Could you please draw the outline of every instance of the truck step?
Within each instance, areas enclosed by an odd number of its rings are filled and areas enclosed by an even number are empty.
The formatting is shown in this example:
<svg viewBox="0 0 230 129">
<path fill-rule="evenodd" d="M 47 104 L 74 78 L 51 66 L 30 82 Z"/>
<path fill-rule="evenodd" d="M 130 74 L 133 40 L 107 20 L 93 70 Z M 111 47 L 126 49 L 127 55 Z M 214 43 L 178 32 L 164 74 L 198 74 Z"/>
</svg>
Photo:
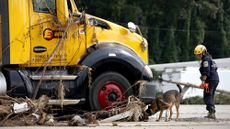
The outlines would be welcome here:
<svg viewBox="0 0 230 129">
<path fill-rule="evenodd" d="M 58 99 L 53 99 L 49 100 L 48 106 L 49 105 L 56 105 L 57 106 L 62 104 L 63 105 L 74 105 L 78 104 L 83 101 L 85 101 L 85 99 L 83 98 L 81 99 L 64 99 L 63 101 Z"/>
<path fill-rule="evenodd" d="M 73 75 L 43 75 L 45 76 L 37 75 L 30 75 L 29 77 L 33 80 L 41 80 L 39 79 L 46 80 L 74 80 L 79 76 Z"/>
</svg>

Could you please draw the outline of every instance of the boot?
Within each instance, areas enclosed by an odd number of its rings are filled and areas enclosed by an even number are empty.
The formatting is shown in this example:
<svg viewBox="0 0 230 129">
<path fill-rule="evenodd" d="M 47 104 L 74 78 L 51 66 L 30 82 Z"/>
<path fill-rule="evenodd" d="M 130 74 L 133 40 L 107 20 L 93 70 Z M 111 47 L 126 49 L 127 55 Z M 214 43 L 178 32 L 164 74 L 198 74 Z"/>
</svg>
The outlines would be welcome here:
<svg viewBox="0 0 230 129">
<path fill-rule="evenodd" d="M 207 116 L 205 116 L 205 118 L 214 119 L 216 119 L 215 113 L 213 112 L 209 112 Z"/>
<path fill-rule="evenodd" d="M 212 119 L 216 119 L 215 112 L 214 114 L 213 112 L 209 114 L 208 118 Z"/>
</svg>

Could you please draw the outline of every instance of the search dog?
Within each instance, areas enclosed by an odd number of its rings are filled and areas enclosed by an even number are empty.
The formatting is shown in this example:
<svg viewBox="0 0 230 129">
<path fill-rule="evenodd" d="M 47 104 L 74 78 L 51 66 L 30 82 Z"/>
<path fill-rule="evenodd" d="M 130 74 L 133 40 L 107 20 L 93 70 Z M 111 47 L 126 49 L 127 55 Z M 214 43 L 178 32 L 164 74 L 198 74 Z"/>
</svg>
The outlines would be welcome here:
<svg viewBox="0 0 230 129">
<path fill-rule="evenodd" d="M 149 112 L 147 113 L 153 114 L 158 113 L 156 112 L 160 111 L 159 118 L 158 117 L 157 121 L 160 121 L 161 118 L 164 110 L 170 110 L 170 115 L 168 121 L 170 121 L 172 117 L 173 111 L 172 113 L 172 109 L 173 105 L 175 105 L 177 113 L 176 120 L 177 122 L 179 115 L 179 110 L 180 102 L 182 98 L 182 89 L 180 85 L 177 85 L 177 86 L 179 90 L 180 91 L 174 90 L 170 90 L 164 93 L 163 96 L 159 97 L 156 98 L 156 101 L 155 99 L 147 110 L 150 110 L 146 112 Z M 167 118 L 166 119 L 167 121 Z"/>
</svg>

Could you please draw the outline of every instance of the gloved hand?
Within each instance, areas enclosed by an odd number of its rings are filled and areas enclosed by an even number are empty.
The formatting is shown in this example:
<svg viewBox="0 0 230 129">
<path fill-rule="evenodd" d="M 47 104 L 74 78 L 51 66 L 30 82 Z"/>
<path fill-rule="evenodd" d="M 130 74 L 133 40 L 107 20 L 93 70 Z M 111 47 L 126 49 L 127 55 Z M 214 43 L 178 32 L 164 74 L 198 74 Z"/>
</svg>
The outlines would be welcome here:
<svg viewBox="0 0 230 129">
<path fill-rule="evenodd" d="M 200 88 L 204 89 L 208 89 L 209 85 L 208 83 L 202 83 L 200 86 Z"/>
</svg>

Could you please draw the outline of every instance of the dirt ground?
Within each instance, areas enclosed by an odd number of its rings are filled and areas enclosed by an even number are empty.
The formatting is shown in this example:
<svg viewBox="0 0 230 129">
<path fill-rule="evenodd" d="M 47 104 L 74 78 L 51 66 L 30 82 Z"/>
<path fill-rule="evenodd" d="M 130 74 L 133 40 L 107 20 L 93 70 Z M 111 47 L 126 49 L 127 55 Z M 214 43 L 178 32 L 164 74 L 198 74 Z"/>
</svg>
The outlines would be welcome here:
<svg viewBox="0 0 230 129">
<path fill-rule="evenodd" d="M 216 114 L 217 120 L 213 120 L 205 118 L 203 116 L 207 115 L 207 111 L 205 109 L 205 105 L 181 105 L 180 110 L 180 114 L 179 121 L 175 121 L 175 117 L 176 113 L 174 108 L 173 120 L 169 121 L 170 122 L 165 122 L 164 117 L 160 122 L 156 122 L 156 121 L 158 114 L 148 117 L 150 118 L 148 122 L 120 122 L 104 123 L 100 123 L 100 126 L 92 127 L 64 127 L 60 125 L 63 125 L 59 123 L 59 125 L 55 127 L 47 127 L 43 126 L 41 127 L 37 126 L 31 127 L 1 127 L 1 129 L 14 129 L 12 128 L 19 129 L 41 129 L 39 128 L 46 129 L 61 129 L 65 128 L 72 129 L 79 128 L 84 129 L 88 128 L 103 129 L 113 128 L 114 129 L 122 128 L 123 129 L 131 129 L 129 128 L 136 129 L 229 129 L 230 127 L 230 105 L 217 105 L 216 108 L 217 112 Z"/>
</svg>

